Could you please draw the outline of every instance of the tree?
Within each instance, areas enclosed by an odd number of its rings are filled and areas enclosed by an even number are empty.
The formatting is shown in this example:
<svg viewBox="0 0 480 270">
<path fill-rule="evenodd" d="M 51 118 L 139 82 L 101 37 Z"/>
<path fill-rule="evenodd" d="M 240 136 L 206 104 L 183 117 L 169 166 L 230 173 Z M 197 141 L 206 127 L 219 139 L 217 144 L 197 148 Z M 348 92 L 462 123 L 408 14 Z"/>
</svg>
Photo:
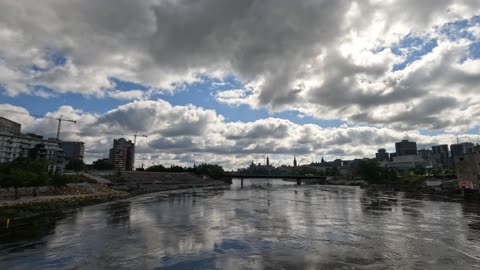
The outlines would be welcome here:
<svg viewBox="0 0 480 270">
<path fill-rule="evenodd" d="M 334 167 L 330 168 L 326 168 L 325 174 L 327 175 L 325 176 L 336 176 L 338 173 L 338 168 Z"/>
<path fill-rule="evenodd" d="M 22 168 L 16 168 L 12 169 L 8 178 L 10 182 L 10 185 L 14 188 L 15 192 L 15 199 L 19 199 L 18 192 L 19 188 L 27 186 L 29 181 L 35 176 L 34 174 Z"/>
<path fill-rule="evenodd" d="M 412 168 L 411 171 L 413 174 L 421 176 L 425 175 L 427 171 L 425 167 L 425 166 L 418 164 L 414 167 L 416 168 Z"/>
<path fill-rule="evenodd" d="M 77 172 L 83 171 L 85 168 L 85 164 L 82 160 L 76 159 L 74 159 L 69 161 L 65 168 L 67 170 L 71 170 Z"/>
<path fill-rule="evenodd" d="M 225 173 L 223 168 L 219 165 L 213 164 L 202 164 L 192 169 L 195 174 L 206 175 L 212 178 L 217 179 L 223 177 Z"/>
<path fill-rule="evenodd" d="M 51 178 L 51 184 L 56 187 L 64 186 L 66 185 L 68 181 L 68 177 L 60 175 L 61 174 L 54 174 Z"/>
<path fill-rule="evenodd" d="M 370 183 L 379 183 L 381 180 L 381 169 L 378 162 L 374 160 L 363 160 L 358 163 L 357 168 L 357 172 L 359 176 L 360 176 L 366 181 Z"/>
<path fill-rule="evenodd" d="M 113 165 L 110 160 L 106 159 L 100 159 L 98 160 L 93 162 L 93 168 L 97 170 L 111 170 L 113 169 Z"/>
<path fill-rule="evenodd" d="M 29 165 L 29 169 L 32 174 L 30 179 L 28 180 L 26 184 L 27 186 L 31 186 L 33 189 L 32 196 L 37 196 L 37 193 L 38 187 L 47 184 L 48 178 L 47 169 L 48 171 L 48 161 L 45 159 L 36 159 L 32 161 L 31 161 Z"/>
<path fill-rule="evenodd" d="M 163 172 L 167 171 L 165 167 L 162 165 L 153 165 L 155 166 L 151 166 L 147 168 L 147 171 L 152 172 Z"/>
</svg>

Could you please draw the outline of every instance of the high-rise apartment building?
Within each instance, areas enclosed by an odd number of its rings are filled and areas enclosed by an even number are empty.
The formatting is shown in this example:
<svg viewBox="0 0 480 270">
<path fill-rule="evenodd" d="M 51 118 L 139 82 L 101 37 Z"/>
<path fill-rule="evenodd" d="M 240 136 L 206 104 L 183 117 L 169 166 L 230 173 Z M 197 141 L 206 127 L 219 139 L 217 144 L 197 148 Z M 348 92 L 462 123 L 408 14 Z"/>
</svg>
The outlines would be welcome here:
<svg viewBox="0 0 480 270">
<path fill-rule="evenodd" d="M 65 155 L 66 160 L 83 160 L 84 156 L 84 151 L 85 147 L 83 142 L 72 142 L 60 141 L 59 143 L 62 148 L 63 148 Z"/>
<path fill-rule="evenodd" d="M 0 133 L 0 162 L 8 162 L 20 157 L 44 158 L 48 160 L 48 170 L 54 172 L 62 172 L 64 168 L 64 154 L 63 150 L 56 141 L 45 140 L 42 136 L 31 134 L 12 134 Z"/>
<path fill-rule="evenodd" d="M 110 149 L 109 158 L 113 165 L 114 170 L 119 171 L 132 171 L 134 166 L 135 144 L 131 141 L 123 138 L 114 139 L 113 147 Z"/>
<path fill-rule="evenodd" d="M 10 120 L 3 117 L 0 117 L 0 133 L 16 134 L 20 134 L 21 130 L 21 124 L 18 123 Z"/>
</svg>

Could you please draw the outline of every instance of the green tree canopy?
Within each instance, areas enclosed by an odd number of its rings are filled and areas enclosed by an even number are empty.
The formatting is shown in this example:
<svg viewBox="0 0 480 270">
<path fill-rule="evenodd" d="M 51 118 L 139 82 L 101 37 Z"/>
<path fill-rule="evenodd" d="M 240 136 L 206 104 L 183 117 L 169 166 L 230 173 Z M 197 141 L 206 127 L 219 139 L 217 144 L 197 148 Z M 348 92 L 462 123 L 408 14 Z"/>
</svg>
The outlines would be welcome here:
<svg viewBox="0 0 480 270">
<path fill-rule="evenodd" d="M 113 165 L 110 160 L 106 159 L 100 159 L 98 160 L 93 162 L 93 168 L 97 170 L 111 170 L 113 169 Z"/>
<path fill-rule="evenodd" d="M 76 159 L 74 159 L 69 161 L 65 168 L 67 170 L 71 170 L 77 172 L 83 171 L 85 168 L 85 164 L 82 160 Z"/>
</svg>

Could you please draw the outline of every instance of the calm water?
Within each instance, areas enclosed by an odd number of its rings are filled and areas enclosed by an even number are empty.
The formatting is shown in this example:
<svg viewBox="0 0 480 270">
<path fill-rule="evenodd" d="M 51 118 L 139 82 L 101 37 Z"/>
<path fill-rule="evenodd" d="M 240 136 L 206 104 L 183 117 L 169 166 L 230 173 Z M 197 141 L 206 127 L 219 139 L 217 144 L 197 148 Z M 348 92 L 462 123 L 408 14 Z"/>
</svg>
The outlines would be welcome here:
<svg viewBox="0 0 480 270">
<path fill-rule="evenodd" d="M 39 218 L 25 224 L 19 224 L 8 230 L 0 230 L 0 269 L 366 269 L 480 269 L 480 211 L 478 205 L 453 202 L 434 201 L 423 198 L 410 197 L 402 193 L 373 193 L 354 187 L 314 186 L 301 186 L 277 180 L 253 182 L 246 181 L 243 190 L 237 182 L 225 190 L 212 190 L 191 192 L 172 196 L 152 194 L 122 201 L 82 208 L 76 211 L 47 219 Z"/>
</svg>

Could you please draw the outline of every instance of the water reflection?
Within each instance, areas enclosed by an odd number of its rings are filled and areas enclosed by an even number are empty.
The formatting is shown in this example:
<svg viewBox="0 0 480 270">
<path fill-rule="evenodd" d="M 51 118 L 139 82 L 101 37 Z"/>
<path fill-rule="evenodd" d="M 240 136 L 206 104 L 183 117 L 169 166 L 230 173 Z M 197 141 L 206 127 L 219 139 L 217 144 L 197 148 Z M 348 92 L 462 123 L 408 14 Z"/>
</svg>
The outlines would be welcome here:
<svg viewBox="0 0 480 270">
<path fill-rule="evenodd" d="M 480 254 L 480 208 L 475 205 L 429 200 L 404 194 L 362 190 L 356 187 L 344 187 L 304 185 L 278 180 L 244 180 L 243 189 L 239 181 L 234 181 L 231 187 L 224 189 L 181 191 L 173 195 L 153 194 L 126 200 L 83 208 L 76 212 L 64 215 L 33 235 L 19 233 L 20 227 L 2 231 L 0 248 L 0 269 L 27 269 L 38 268 L 61 269 L 265 269 L 441 269 L 474 269 L 480 266 L 480 258 L 475 254 Z M 23 228 L 36 228 L 37 224 L 32 223 Z M 14 246 L 28 245 L 25 249 L 15 249 Z"/>
</svg>

